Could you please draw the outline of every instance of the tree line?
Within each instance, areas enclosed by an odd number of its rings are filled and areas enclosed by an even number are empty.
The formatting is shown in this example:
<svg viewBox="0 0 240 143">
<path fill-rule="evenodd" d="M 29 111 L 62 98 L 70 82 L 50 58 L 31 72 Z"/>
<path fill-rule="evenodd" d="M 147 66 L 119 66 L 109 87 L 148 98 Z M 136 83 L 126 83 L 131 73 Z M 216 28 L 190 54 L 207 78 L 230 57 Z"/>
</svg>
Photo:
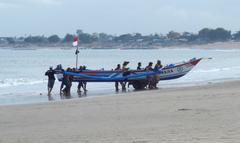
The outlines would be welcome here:
<svg viewBox="0 0 240 143">
<path fill-rule="evenodd" d="M 13 37 L 6 37 L 5 39 L 1 38 L 0 43 L 5 41 L 8 44 L 45 44 L 67 44 L 72 42 L 74 36 L 78 36 L 80 44 L 90 44 L 95 43 L 99 44 L 110 43 L 121 44 L 125 44 L 144 43 L 148 45 L 152 45 L 157 44 L 165 46 L 177 44 L 200 44 L 218 42 L 223 42 L 231 40 L 240 41 L 240 31 L 233 33 L 230 31 L 223 28 L 218 28 L 214 29 L 208 28 L 203 28 L 197 33 L 183 32 L 183 33 L 172 31 L 164 35 L 162 34 L 157 34 L 143 35 L 140 33 L 129 34 L 129 33 L 116 36 L 117 35 L 112 35 L 104 33 L 91 33 L 93 34 L 86 33 L 81 30 L 77 30 L 75 34 L 67 34 L 62 38 L 55 34 L 50 36 L 35 36 L 17 37 L 19 38 Z"/>
</svg>

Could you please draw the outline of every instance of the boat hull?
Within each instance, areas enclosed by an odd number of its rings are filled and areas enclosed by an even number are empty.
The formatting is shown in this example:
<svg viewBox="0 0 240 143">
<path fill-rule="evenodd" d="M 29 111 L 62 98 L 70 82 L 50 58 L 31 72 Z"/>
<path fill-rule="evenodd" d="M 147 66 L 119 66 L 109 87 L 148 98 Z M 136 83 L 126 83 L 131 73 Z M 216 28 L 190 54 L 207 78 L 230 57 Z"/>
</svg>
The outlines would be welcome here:
<svg viewBox="0 0 240 143">
<path fill-rule="evenodd" d="M 179 78 L 187 74 L 195 66 L 200 62 L 202 58 L 198 58 L 200 59 L 192 59 L 186 62 L 184 62 L 177 64 L 172 64 L 168 65 L 157 71 L 134 70 L 130 70 L 127 76 L 124 76 L 124 73 L 121 71 L 115 71 L 111 70 L 111 71 L 91 70 L 80 71 L 68 72 L 64 72 L 58 71 L 57 77 L 60 82 L 63 78 L 63 74 L 71 75 L 73 78 L 73 82 L 82 82 L 80 81 L 87 82 L 116 82 L 125 81 L 129 82 L 133 81 L 146 80 L 150 77 L 153 76 L 157 76 L 160 78 L 157 80 L 170 80 Z"/>
</svg>

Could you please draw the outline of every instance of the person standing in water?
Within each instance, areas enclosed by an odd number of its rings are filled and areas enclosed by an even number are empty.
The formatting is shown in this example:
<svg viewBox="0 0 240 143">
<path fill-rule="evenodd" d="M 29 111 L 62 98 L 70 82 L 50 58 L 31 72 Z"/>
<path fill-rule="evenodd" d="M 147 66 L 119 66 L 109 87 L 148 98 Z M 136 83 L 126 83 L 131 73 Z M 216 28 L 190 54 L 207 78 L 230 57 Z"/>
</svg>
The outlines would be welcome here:
<svg viewBox="0 0 240 143">
<path fill-rule="evenodd" d="M 153 79 L 152 86 L 153 88 L 157 88 L 157 85 L 160 79 L 160 75 L 158 74 L 156 74 Z M 157 62 L 153 70 L 156 72 L 157 72 L 163 67 L 160 60 L 157 60 Z"/>
<path fill-rule="evenodd" d="M 113 70 L 118 71 L 122 70 L 121 69 L 121 65 L 119 63 L 116 68 Z M 119 82 L 115 82 L 115 90 L 118 91 L 119 91 L 119 87 L 117 86 L 119 86 Z"/>
<path fill-rule="evenodd" d="M 53 88 L 55 81 L 55 75 L 54 77 L 55 72 L 52 68 L 51 66 L 48 71 L 45 72 L 45 75 L 48 76 L 48 96 L 52 95 L 51 94 L 51 92 Z"/>
<path fill-rule="evenodd" d="M 80 93 L 81 92 L 81 88 L 83 88 L 83 83 L 84 82 L 80 81 L 78 83 L 78 88 L 77 92 Z M 79 68 L 79 72 L 82 72 L 83 68 L 83 66 L 80 66 Z"/>
<path fill-rule="evenodd" d="M 87 90 L 86 85 L 87 87 L 87 82 L 85 81 L 81 83 L 83 83 L 83 86 L 82 86 L 85 93 Z M 85 71 L 87 70 L 86 66 L 84 65 L 83 64 L 82 70 Z"/>
</svg>

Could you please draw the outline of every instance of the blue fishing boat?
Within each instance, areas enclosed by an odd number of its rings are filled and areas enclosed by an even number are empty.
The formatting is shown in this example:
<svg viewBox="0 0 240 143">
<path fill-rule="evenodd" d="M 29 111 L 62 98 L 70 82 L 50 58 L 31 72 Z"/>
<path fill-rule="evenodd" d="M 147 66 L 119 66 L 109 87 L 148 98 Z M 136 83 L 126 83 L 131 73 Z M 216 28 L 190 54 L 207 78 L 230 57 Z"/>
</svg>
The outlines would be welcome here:
<svg viewBox="0 0 240 143">
<path fill-rule="evenodd" d="M 130 82 L 135 89 L 143 89 L 147 86 L 149 77 L 155 77 L 158 81 L 165 80 L 170 80 L 179 78 L 185 75 L 195 67 L 203 58 L 194 58 L 187 61 L 179 63 L 171 64 L 165 66 L 159 69 L 150 71 L 142 70 L 129 70 L 128 69 L 127 74 L 120 70 L 119 71 L 109 70 L 85 70 L 65 71 L 59 68 L 56 69 L 57 77 L 59 81 L 63 81 L 63 74 L 67 75 L 72 76 L 72 81 L 75 82 Z"/>
</svg>

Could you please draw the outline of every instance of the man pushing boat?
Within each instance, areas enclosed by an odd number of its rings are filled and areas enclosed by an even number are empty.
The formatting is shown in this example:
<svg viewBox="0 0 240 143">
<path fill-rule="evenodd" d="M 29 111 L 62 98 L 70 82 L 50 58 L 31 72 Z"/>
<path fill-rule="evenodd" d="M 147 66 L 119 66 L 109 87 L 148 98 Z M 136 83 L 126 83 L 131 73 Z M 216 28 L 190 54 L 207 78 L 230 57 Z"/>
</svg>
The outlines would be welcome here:
<svg viewBox="0 0 240 143">
<path fill-rule="evenodd" d="M 53 88 L 55 82 L 55 78 L 54 74 L 56 73 L 52 68 L 51 66 L 48 71 L 45 72 L 45 75 L 48 76 L 48 96 L 52 95 L 51 94 L 51 92 Z"/>
</svg>

